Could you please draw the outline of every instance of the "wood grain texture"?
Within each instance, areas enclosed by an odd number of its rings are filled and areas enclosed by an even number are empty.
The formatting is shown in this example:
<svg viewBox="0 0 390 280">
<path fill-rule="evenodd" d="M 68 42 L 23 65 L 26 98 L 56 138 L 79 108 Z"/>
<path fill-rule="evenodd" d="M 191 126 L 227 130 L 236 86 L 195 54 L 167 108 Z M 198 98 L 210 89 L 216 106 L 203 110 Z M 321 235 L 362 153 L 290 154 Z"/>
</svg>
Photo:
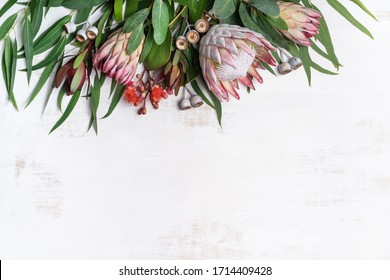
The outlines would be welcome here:
<svg viewBox="0 0 390 280">
<path fill-rule="evenodd" d="M 56 107 L 54 94 L 44 114 L 41 113 L 45 97 L 43 93 L 27 110 L 17 113 L 7 103 L 3 83 L 0 96 L 0 258 L 23 259 L 33 258 L 78 259 L 262 259 L 390 259 L 390 124 L 389 57 L 390 3 L 384 0 L 374 0 L 367 3 L 378 16 L 379 22 L 372 21 L 352 5 L 352 12 L 360 14 L 375 36 L 375 41 L 366 38 L 328 8 L 326 9 L 337 50 L 343 65 L 339 76 L 323 76 L 315 73 L 312 88 L 307 86 L 303 70 L 278 78 L 264 74 L 265 83 L 250 95 L 242 94 L 242 100 L 224 104 L 223 128 L 219 127 L 213 111 L 206 107 L 186 112 L 179 111 L 173 98 L 161 104 L 161 109 L 141 118 L 137 116 L 135 110 L 122 103 L 110 118 L 99 122 L 99 136 L 86 132 L 90 114 L 87 102 L 81 102 L 67 123 L 52 135 L 46 135 L 60 115 Z M 21 104 L 31 91 L 21 73 L 15 90 Z M 108 107 L 108 85 L 102 91 L 102 116 Z M 33 74 L 31 84 L 35 84 L 40 74 Z"/>
</svg>

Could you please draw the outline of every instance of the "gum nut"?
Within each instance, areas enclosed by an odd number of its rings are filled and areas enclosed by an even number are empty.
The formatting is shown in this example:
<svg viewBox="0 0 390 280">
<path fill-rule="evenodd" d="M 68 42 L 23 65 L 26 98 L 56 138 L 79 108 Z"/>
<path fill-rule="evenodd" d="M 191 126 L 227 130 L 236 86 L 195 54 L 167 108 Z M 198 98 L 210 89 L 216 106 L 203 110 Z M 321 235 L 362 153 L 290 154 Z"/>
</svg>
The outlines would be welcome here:
<svg viewBox="0 0 390 280">
<path fill-rule="evenodd" d="M 206 33 L 208 30 L 210 25 L 208 21 L 204 19 L 200 19 L 196 21 L 195 25 L 195 29 L 200 33 Z"/>
<path fill-rule="evenodd" d="M 190 100 L 189 100 L 185 98 L 181 100 L 179 104 L 180 109 L 182 110 L 186 110 L 191 109 L 191 104 Z"/>
<path fill-rule="evenodd" d="M 200 38 L 200 36 L 198 32 L 194 30 L 189 31 L 186 35 L 186 39 L 191 43 L 194 44 L 198 42 L 199 42 Z"/>
<path fill-rule="evenodd" d="M 192 107 L 197 108 L 203 105 L 204 103 L 202 99 L 199 95 L 193 95 L 190 99 L 191 105 Z"/>
<path fill-rule="evenodd" d="M 73 22 L 69 22 L 65 24 L 63 28 L 64 28 L 65 32 L 68 34 L 74 33 L 75 32 L 77 28 L 75 24 Z"/>
<path fill-rule="evenodd" d="M 283 62 L 285 63 L 280 64 L 278 67 L 278 71 L 281 75 L 285 75 L 291 72 L 292 70 L 292 69 L 289 63 Z"/>
<path fill-rule="evenodd" d="M 146 107 L 143 107 L 139 109 L 138 112 L 139 115 L 146 115 L 147 114 L 147 110 Z"/>
<path fill-rule="evenodd" d="M 87 35 L 88 39 L 93 40 L 97 37 L 98 32 L 99 32 L 97 27 L 93 26 L 90 26 L 87 31 Z"/>
<path fill-rule="evenodd" d="M 300 58 L 296 57 L 294 57 L 290 59 L 289 62 L 290 65 L 293 70 L 296 70 L 302 66 L 303 64 Z"/>
<path fill-rule="evenodd" d="M 183 50 L 187 49 L 188 45 L 188 43 L 187 39 L 183 36 L 179 36 L 176 41 L 176 45 L 177 49 L 182 50 Z"/>
<path fill-rule="evenodd" d="M 86 32 L 86 30 L 84 29 L 82 29 L 78 31 L 76 36 L 76 40 L 81 43 L 84 43 L 87 39 L 88 38 Z"/>
</svg>

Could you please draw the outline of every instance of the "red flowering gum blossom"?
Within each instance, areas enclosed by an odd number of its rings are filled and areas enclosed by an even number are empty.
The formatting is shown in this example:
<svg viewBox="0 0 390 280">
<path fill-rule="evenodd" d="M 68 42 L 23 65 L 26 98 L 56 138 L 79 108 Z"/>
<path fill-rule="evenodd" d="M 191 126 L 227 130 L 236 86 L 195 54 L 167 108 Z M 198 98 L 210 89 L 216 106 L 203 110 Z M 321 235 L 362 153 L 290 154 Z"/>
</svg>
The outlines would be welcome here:
<svg viewBox="0 0 390 280">
<path fill-rule="evenodd" d="M 162 98 L 167 99 L 168 98 L 168 94 L 162 89 L 160 85 L 155 85 L 152 90 L 150 94 L 150 101 L 153 107 L 156 109 L 159 107 L 159 102 L 160 102 Z"/>
</svg>

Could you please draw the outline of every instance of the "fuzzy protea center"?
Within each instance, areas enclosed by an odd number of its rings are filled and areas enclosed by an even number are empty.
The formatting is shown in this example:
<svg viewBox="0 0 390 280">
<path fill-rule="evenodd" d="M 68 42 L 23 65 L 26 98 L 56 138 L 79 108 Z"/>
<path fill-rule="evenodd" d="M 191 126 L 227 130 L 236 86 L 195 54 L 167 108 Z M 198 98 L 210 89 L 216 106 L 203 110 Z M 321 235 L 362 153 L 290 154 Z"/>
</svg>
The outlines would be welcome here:
<svg viewBox="0 0 390 280">
<path fill-rule="evenodd" d="M 253 48 L 252 49 L 253 51 L 251 55 L 241 49 L 238 50 L 237 56 L 233 56 L 233 64 L 222 64 L 217 66 L 216 73 L 217 78 L 222 81 L 228 81 L 238 79 L 246 76 L 248 71 L 252 65 L 255 59 L 256 54 Z M 235 67 L 231 66 L 235 64 Z"/>
</svg>

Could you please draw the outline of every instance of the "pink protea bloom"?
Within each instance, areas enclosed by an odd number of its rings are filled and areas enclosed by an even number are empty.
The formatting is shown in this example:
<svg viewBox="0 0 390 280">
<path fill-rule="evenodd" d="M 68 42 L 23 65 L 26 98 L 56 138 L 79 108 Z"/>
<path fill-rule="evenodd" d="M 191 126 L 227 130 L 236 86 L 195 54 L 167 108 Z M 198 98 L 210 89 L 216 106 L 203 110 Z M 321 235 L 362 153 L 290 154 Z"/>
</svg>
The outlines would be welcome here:
<svg viewBox="0 0 390 280">
<path fill-rule="evenodd" d="M 312 45 L 312 42 L 308 39 L 319 33 L 320 22 L 318 20 L 321 16 L 321 14 L 315 10 L 308 8 L 296 3 L 292 2 L 288 2 L 278 1 L 277 3 L 280 8 L 280 17 L 286 22 L 288 26 L 288 30 L 284 30 L 278 29 L 282 34 L 292 41 L 300 45 L 307 46 Z"/>
<path fill-rule="evenodd" d="M 229 101 L 229 93 L 237 99 L 241 98 L 235 89 L 239 88 L 239 82 L 250 88 L 255 89 L 252 80 L 252 76 L 260 83 L 264 82 L 257 69 L 264 69 L 260 61 L 262 61 L 275 67 L 276 61 L 270 52 L 276 49 L 260 34 L 239 26 L 225 24 L 221 24 L 211 27 L 207 34 L 203 37 L 200 43 L 200 62 L 202 69 L 203 76 L 209 89 L 221 100 Z"/>
<path fill-rule="evenodd" d="M 102 71 L 108 75 L 106 76 L 113 78 L 123 85 L 129 84 L 136 73 L 137 68 L 144 43 L 144 37 L 141 43 L 133 53 L 129 54 L 127 52 L 127 46 L 131 33 L 123 33 L 122 29 L 119 29 L 111 35 L 105 43 L 98 49 L 93 58 L 93 65 L 97 67 Z"/>
</svg>

